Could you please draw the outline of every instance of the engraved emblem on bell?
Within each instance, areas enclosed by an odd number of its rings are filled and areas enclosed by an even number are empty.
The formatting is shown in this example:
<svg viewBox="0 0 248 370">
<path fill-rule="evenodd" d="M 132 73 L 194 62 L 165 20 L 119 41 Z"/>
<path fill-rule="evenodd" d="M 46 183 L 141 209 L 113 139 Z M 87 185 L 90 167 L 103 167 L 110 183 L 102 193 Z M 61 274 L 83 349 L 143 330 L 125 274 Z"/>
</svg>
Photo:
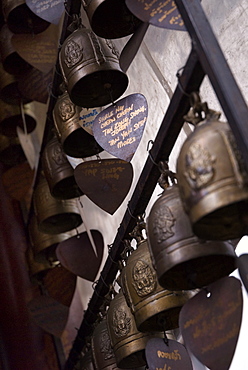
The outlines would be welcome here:
<svg viewBox="0 0 248 370">
<path fill-rule="evenodd" d="M 72 67 L 82 59 L 83 55 L 82 50 L 80 47 L 80 45 L 73 40 L 71 40 L 66 44 L 65 51 L 65 57 L 64 61 L 68 68 L 70 68 Z"/>
<path fill-rule="evenodd" d="M 169 207 L 166 206 L 162 209 L 158 209 L 155 213 L 155 220 L 153 226 L 153 233 L 158 243 L 161 243 L 174 235 L 174 231 L 172 229 L 175 223 L 175 219 Z"/>
<path fill-rule="evenodd" d="M 127 315 L 125 311 L 120 308 L 116 308 L 113 313 L 113 324 L 114 332 L 117 337 L 121 337 L 126 335 L 130 332 L 131 324 L 131 318 L 127 317 Z"/>
<path fill-rule="evenodd" d="M 66 157 L 63 151 L 62 152 L 62 147 L 58 144 L 56 145 L 54 145 L 52 154 L 52 158 L 54 162 L 58 165 L 60 165 L 64 163 L 66 161 L 67 161 Z"/>
<path fill-rule="evenodd" d="M 133 276 L 132 284 L 138 296 L 142 297 L 146 296 L 151 293 L 156 289 L 156 275 L 155 273 L 148 264 L 141 260 L 138 260 L 135 264 L 132 271 L 132 278 Z"/>
<path fill-rule="evenodd" d="M 106 44 L 111 50 L 114 55 L 119 59 L 120 55 L 120 54 L 114 43 L 110 40 L 109 39 L 105 39 Z"/>
<path fill-rule="evenodd" d="M 186 167 L 185 175 L 186 179 L 193 188 L 198 189 L 205 185 L 210 181 L 211 181 L 214 176 L 214 170 L 213 165 L 215 161 L 215 157 L 211 155 L 207 149 L 203 147 L 198 143 L 193 143 L 190 147 L 188 152 L 185 157 L 185 169 Z"/>
<path fill-rule="evenodd" d="M 109 336 L 107 332 L 103 332 L 100 341 L 100 352 L 104 354 L 104 360 L 107 360 L 113 358 L 114 354 L 111 346 L 111 342 Z"/>
<path fill-rule="evenodd" d="M 75 107 L 73 103 L 68 99 L 64 99 L 61 103 L 58 108 L 59 108 L 60 115 L 63 121 L 66 121 L 73 117 L 73 116 L 75 113 Z"/>
</svg>

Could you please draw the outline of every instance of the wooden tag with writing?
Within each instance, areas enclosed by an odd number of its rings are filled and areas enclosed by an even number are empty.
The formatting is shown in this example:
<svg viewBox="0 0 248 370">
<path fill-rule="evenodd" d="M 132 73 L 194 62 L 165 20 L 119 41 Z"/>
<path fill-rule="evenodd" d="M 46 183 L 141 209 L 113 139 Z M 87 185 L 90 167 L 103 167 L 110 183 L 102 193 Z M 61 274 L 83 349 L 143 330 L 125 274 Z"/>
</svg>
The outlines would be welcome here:
<svg viewBox="0 0 248 370">
<path fill-rule="evenodd" d="M 18 81 L 18 85 L 19 89 L 26 98 L 45 104 L 46 104 L 49 96 L 49 89 L 51 89 L 51 85 L 53 80 L 53 72 L 52 70 L 47 73 L 44 73 L 39 70 L 33 67 L 30 71 L 19 77 Z"/>
<path fill-rule="evenodd" d="M 32 318 L 37 325 L 47 332 L 55 336 L 60 337 L 62 334 L 66 326 L 69 314 L 69 308 L 63 305 L 51 297 L 45 295 L 37 297 L 30 301 L 27 305 Z"/>
<path fill-rule="evenodd" d="M 12 43 L 15 49 L 21 57 L 34 67 L 44 73 L 48 73 L 54 66 L 56 62 L 57 56 L 57 32 L 58 34 L 57 26 L 51 24 L 45 32 L 34 35 L 32 34 L 14 34 L 12 37 Z"/>
<path fill-rule="evenodd" d="M 237 259 L 237 265 L 241 279 L 248 293 L 248 254 L 241 254 Z"/>
<path fill-rule="evenodd" d="M 132 158 L 140 142 L 146 123 L 148 112 L 148 107 L 146 99 L 143 94 L 132 94 L 115 103 L 115 104 L 103 110 L 95 119 L 93 125 L 93 133 L 96 140 L 102 148 L 112 155 L 125 161 L 131 161 Z"/>
<path fill-rule="evenodd" d="M 82 128 L 90 134 L 93 135 L 93 123 L 95 118 L 101 111 L 101 109 L 99 108 L 82 108 L 81 113 L 80 111 L 79 123 Z"/>
<path fill-rule="evenodd" d="M 185 344 L 196 358 L 203 364 L 212 370 L 228 370 L 234 354 L 239 334 L 241 324 L 243 304 L 243 300 L 240 281 L 233 277 L 225 277 L 210 285 L 206 288 L 210 293 L 203 290 L 188 301 L 182 308 L 179 319 L 179 325 Z"/>
<path fill-rule="evenodd" d="M 58 244 L 56 251 L 57 258 L 64 267 L 76 275 L 87 280 L 94 282 L 102 261 L 103 252 L 104 246 L 102 234 L 97 230 L 91 230 L 92 237 L 96 246 L 97 256 L 94 252 L 89 238 L 86 232 L 81 233 L 66 240 Z"/>
<path fill-rule="evenodd" d="M 76 284 L 77 277 L 72 273 L 66 269 L 62 266 L 57 266 L 52 269 L 47 271 L 47 272 L 43 279 L 43 283 L 44 287 L 50 296 L 62 304 L 66 306 L 70 306 L 75 292 Z"/>
<path fill-rule="evenodd" d="M 79 187 L 90 200 L 106 212 L 113 214 L 119 207 L 125 198 L 130 188 L 133 177 L 133 168 L 131 163 L 116 159 L 103 159 L 99 161 L 97 160 L 88 161 L 80 164 L 74 169 L 74 176 Z"/>
<path fill-rule="evenodd" d="M 64 1 L 62 0 L 45 0 L 47 1 L 41 0 L 26 0 L 26 4 L 34 14 L 35 14 L 39 17 L 49 22 L 54 24 L 58 24 L 62 15 L 64 11 Z"/>
<path fill-rule="evenodd" d="M 126 0 L 126 4 L 129 9 L 136 17 L 140 19 L 144 22 L 147 22 L 155 26 L 167 29 L 186 31 L 183 20 L 182 20 L 181 16 L 178 11 L 176 4 L 174 0 L 166 0 L 161 2 L 161 0 L 154 0 L 148 3 L 138 0 Z"/>
<path fill-rule="evenodd" d="M 149 370 L 193 370 L 191 360 L 188 353 L 186 349 L 183 345 L 176 341 L 168 339 L 166 342 L 160 338 L 151 338 L 147 343 L 145 351 L 146 355 L 146 359 L 148 366 Z"/>
</svg>

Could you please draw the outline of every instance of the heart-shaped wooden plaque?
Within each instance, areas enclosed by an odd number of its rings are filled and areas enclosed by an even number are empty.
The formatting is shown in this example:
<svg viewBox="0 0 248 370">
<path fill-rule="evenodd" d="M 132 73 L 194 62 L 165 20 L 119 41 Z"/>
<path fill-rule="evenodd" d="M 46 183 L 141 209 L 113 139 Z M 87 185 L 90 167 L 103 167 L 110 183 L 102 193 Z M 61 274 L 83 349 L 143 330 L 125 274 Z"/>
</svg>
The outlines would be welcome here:
<svg viewBox="0 0 248 370">
<path fill-rule="evenodd" d="M 63 0 L 46 0 L 45 2 L 42 0 L 26 0 L 26 4 L 32 12 L 38 16 L 39 17 L 49 22 L 54 24 L 58 24 L 65 9 Z"/>
<path fill-rule="evenodd" d="M 53 72 L 51 69 L 48 73 L 44 73 L 39 70 L 33 67 L 30 71 L 19 77 L 18 82 L 18 88 L 26 98 L 45 104 L 46 104 L 49 96 L 49 90 L 51 89 L 51 85 L 53 80 Z"/>
<path fill-rule="evenodd" d="M 243 300 L 240 281 L 233 277 L 225 277 L 206 287 L 208 290 L 203 290 L 193 297 L 185 304 L 180 312 L 179 324 L 185 344 L 196 358 L 203 364 L 212 370 L 228 370 L 230 366 L 236 347 L 240 329 L 242 316 Z"/>
<path fill-rule="evenodd" d="M 125 198 L 130 188 L 133 177 L 133 168 L 131 163 L 116 159 L 102 159 L 101 161 L 97 160 L 87 161 L 78 165 L 74 171 L 75 180 L 79 187 L 90 200 L 106 212 L 113 214 L 119 207 Z"/>
</svg>

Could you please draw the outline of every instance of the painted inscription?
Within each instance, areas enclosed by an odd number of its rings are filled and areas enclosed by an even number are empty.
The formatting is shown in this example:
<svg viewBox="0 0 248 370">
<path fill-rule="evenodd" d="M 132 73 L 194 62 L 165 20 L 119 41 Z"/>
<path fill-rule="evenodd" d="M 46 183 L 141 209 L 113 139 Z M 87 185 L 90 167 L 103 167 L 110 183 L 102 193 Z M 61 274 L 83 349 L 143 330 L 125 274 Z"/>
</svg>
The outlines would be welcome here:
<svg viewBox="0 0 248 370">
<path fill-rule="evenodd" d="M 100 112 L 100 108 L 86 109 L 88 108 L 82 108 L 81 112 L 80 113 L 79 122 L 80 126 L 90 134 L 93 135 L 93 124 L 94 120 L 96 117 Z"/>
</svg>

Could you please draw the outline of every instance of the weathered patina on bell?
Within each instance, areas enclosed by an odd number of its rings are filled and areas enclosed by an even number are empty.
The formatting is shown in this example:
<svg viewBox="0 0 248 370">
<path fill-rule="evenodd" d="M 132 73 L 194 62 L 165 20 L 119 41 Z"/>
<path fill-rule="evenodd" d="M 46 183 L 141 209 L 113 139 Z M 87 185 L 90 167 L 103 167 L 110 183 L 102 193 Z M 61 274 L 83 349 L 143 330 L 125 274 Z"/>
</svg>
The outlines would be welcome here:
<svg viewBox="0 0 248 370">
<path fill-rule="evenodd" d="M 42 156 L 42 167 L 52 196 L 58 199 L 68 199 L 77 198 L 83 195 L 75 180 L 74 174 L 74 170 L 64 152 L 61 144 L 56 137 L 53 137 L 47 144 L 44 149 Z"/>
<path fill-rule="evenodd" d="M 32 66 L 19 55 L 14 48 L 11 41 L 13 34 L 9 29 L 7 24 L 4 24 L 0 31 L 0 55 L 2 63 L 4 70 L 11 74 L 16 75 L 20 75 L 25 73 L 31 70 Z"/>
<path fill-rule="evenodd" d="M 177 173 L 179 189 L 184 208 L 190 219 L 193 231 L 198 237 L 205 239 L 226 240 L 235 239 L 247 234 L 247 225 L 244 220 L 248 212 L 248 175 L 244 168 L 243 162 L 234 137 L 228 123 L 219 121 L 220 114 L 209 109 L 206 103 L 201 103 L 199 96 L 196 94 L 194 105 L 197 106 L 197 111 L 193 109 L 193 113 L 197 113 L 197 116 L 191 113 L 184 118 L 192 123 L 197 123 L 195 130 L 185 141 L 180 152 L 177 163 Z M 205 113 L 205 119 L 201 118 L 201 111 Z"/>
<path fill-rule="evenodd" d="M 29 9 L 27 5 L 25 0 L 2 0 L 2 6 L 4 17 L 10 30 L 14 33 L 20 34 L 31 33 L 37 34 L 44 31 L 50 24 L 50 23 L 43 19 L 39 17 Z"/>
<path fill-rule="evenodd" d="M 154 334 L 147 332 L 143 333 L 138 331 L 133 314 L 128 306 L 123 292 L 120 290 L 118 294 L 111 300 L 107 314 L 107 325 L 109 334 L 116 360 L 117 366 L 121 368 L 127 368 L 132 369 L 146 365 L 145 350 L 146 345 L 149 339 L 158 335 L 158 333 Z"/>
<path fill-rule="evenodd" d="M 134 316 L 136 324 L 138 330 L 144 332 L 164 331 L 174 329 L 178 327 L 179 314 L 182 307 L 188 300 L 192 296 L 192 292 L 182 291 L 172 291 L 166 290 L 159 284 L 155 270 L 153 266 L 151 257 L 148 246 L 147 240 L 143 238 L 141 230 L 143 224 L 139 221 L 132 235 L 137 239 L 137 247 L 128 258 L 125 270 L 122 274 L 122 286 L 124 295 L 131 310 Z"/>
<path fill-rule="evenodd" d="M 77 203 L 77 199 L 60 200 L 55 198 L 51 195 L 50 190 L 46 179 L 41 175 L 35 188 L 33 198 L 35 215 L 37 216 L 38 227 L 41 232 L 49 234 L 57 234 L 66 232 L 78 227 L 78 226 L 82 224 L 82 220 Z"/>
<path fill-rule="evenodd" d="M 34 257 L 37 262 L 41 263 L 46 264 L 47 261 L 52 264 L 52 263 L 57 262 L 58 264 L 58 259 L 56 253 L 56 249 L 58 244 L 63 241 L 73 236 L 72 232 L 62 233 L 53 235 L 44 233 L 40 231 L 38 227 L 37 219 L 34 214 L 30 221 L 28 229 L 29 231 L 29 236 L 31 244 L 33 248 Z"/>
<path fill-rule="evenodd" d="M 232 243 L 221 241 L 208 241 L 200 239 L 193 234 L 190 221 L 183 208 L 179 193 L 178 186 L 175 182 L 172 186 L 165 187 L 163 194 L 158 198 L 152 207 L 147 220 L 147 232 L 148 244 L 154 265 L 160 285 L 167 289 L 176 290 L 185 290 L 203 287 L 225 276 L 228 276 L 236 267 L 236 257 Z M 162 173 L 160 180 L 165 181 L 166 172 Z"/>
<path fill-rule="evenodd" d="M 82 2 L 85 10 L 89 19 L 92 29 L 98 36 L 108 39 L 112 39 L 124 37 L 129 35 L 135 32 L 141 21 L 130 12 L 125 3 L 125 0 L 83 0 Z"/>
<path fill-rule="evenodd" d="M 92 31 L 81 26 L 68 37 L 63 44 L 59 56 L 60 65 L 64 80 L 67 87 L 70 98 L 73 103 L 81 107 L 88 108 L 100 107 L 112 103 L 120 97 L 125 91 L 128 85 L 128 77 L 121 69 L 119 65 L 119 57 L 118 52 L 112 41 L 98 38 Z"/>
<path fill-rule="evenodd" d="M 69 156 L 77 158 L 84 158 L 89 157 L 95 155 L 99 153 L 104 150 L 100 146 L 96 141 L 93 136 L 86 132 L 79 124 L 81 108 L 73 103 L 70 98 L 66 90 L 62 95 L 59 96 L 53 110 L 53 118 L 56 132 L 61 143 L 64 151 Z"/>
<path fill-rule="evenodd" d="M 14 105 L 8 104 L 1 100 L 0 101 L 0 133 L 6 136 L 11 137 L 17 137 L 17 127 L 20 127 L 24 132 L 31 133 L 36 127 L 36 121 L 34 112 L 33 108 L 31 104 L 20 105 Z"/>
</svg>

